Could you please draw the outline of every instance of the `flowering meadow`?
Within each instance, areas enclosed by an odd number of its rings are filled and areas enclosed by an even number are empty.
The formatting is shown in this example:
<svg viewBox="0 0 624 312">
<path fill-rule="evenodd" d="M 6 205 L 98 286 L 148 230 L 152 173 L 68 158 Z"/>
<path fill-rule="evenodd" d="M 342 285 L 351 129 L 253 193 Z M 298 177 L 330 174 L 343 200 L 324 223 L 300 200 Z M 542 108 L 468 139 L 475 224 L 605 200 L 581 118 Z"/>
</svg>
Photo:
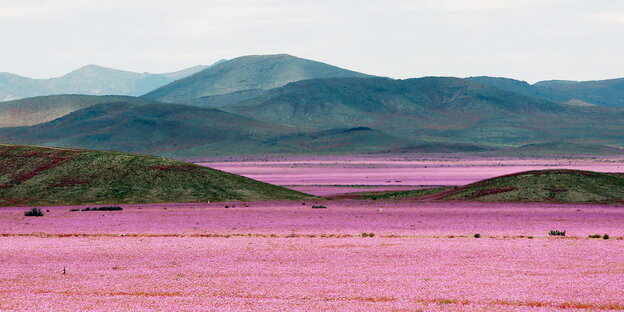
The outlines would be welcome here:
<svg viewBox="0 0 624 312">
<path fill-rule="evenodd" d="M 321 311 L 624 311 L 623 207 L 582 205 L 384 202 L 342 200 L 340 201 L 236 203 L 147 205 L 128 205 L 121 211 L 70 211 L 71 207 L 44 207 L 45 217 L 24 217 L 22 208 L 0 209 L 0 310 L 7 311 Z M 547 235 L 552 229 L 567 230 L 564 237 Z M 608 240 L 586 237 L 595 233 L 611 235 Z M 310 208 L 314 204 L 327 207 L 322 209 Z"/>
<path fill-rule="evenodd" d="M 409 200 L 358 200 L 345 198 L 332 200 L 122 205 L 123 211 L 82 211 L 84 207 L 41 207 L 42 217 L 25 217 L 26 207 L 0 207 L 0 311 L 624 311 L 624 206 L 595 204 L 432 202 Z M 280 163 L 215 163 L 232 171 L 322 195 L 371 190 L 404 190 L 456 181 L 462 183 L 520 168 L 557 165 L 549 160 L 520 160 L 485 163 L 465 163 L 448 160 L 380 163 L 349 158 L 332 161 L 323 159 L 315 164 L 306 159 Z M 583 163 L 559 163 L 571 167 L 618 172 L 623 171 L 620 161 L 590 159 Z"/>
</svg>

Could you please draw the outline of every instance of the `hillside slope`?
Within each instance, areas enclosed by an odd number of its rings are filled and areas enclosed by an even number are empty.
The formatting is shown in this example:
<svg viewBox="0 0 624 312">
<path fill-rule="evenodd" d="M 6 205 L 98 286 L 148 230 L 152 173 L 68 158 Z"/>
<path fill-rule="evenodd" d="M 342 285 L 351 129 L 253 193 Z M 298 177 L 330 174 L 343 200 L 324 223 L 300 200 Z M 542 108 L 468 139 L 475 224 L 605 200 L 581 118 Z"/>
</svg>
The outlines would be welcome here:
<svg viewBox="0 0 624 312">
<path fill-rule="evenodd" d="M 9 127 L 28 126 L 50 121 L 81 109 L 100 104 L 107 103 L 123 102 L 132 103 L 136 105 L 143 105 L 156 102 L 149 100 L 140 98 L 125 96 L 104 96 L 82 95 L 51 95 L 4 102 L 0 102 L 0 128 Z"/>
<path fill-rule="evenodd" d="M 187 163 L 157 157 L 123 153 L 8 145 L 0 145 L 0 206 L 31 205 L 59 205 L 104 204 L 179 202 L 238 201 L 278 200 L 294 200 L 308 198 L 308 195 L 287 189 L 216 170 Z"/>
<path fill-rule="evenodd" d="M 316 78 L 351 77 L 367 77 L 367 75 L 351 71 L 323 63 L 283 54 L 276 55 L 255 55 L 245 56 L 222 62 L 193 75 L 173 82 L 144 95 L 147 98 L 165 102 L 178 103 L 197 98 L 251 90 L 267 90 L 283 86 L 291 82 Z"/>
</svg>

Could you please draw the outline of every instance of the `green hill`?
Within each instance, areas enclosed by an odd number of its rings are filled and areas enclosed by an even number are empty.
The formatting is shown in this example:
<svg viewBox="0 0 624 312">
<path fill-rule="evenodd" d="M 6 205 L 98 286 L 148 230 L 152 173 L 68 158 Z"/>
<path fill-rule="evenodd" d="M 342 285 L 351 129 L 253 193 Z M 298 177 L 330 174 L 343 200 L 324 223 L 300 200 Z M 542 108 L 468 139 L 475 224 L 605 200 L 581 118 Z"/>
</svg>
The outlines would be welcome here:
<svg viewBox="0 0 624 312">
<path fill-rule="evenodd" d="M 624 174 L 615 174 L 576 170 L 554 169 L 530 171 L 507 175 L 481 181 L 435 195 L 436 199 L 447 200 L 463 200 L 493 202 L 552 202 L 575 203 L 619 203 L 624 202 Z"/>
<path fill-rule="evenodd" d="M 224 201 L 295 200 L 309 198 L 306 194 L 216 170 L 174 160 L 150 156 L 111 152 L 9 145 L 0 145 L 0 206 L 33 205 L 121 204 L 126 203 L 193 202 Z"/>
<path fill-rule="evenodd" d="M 284 54 L 276 55 L 253 55 L 241 57 L 219 63 L 193 75 L 173 82 L 144 95 L 144 97 L 164 102 L 179 103 L 192 99 L 249 90 L 266 90 L 281 87 L 291 82 L 316 78 L 349 77 L 367 77 L 367 75 L 355 72 L 319 62 L 300 58 Z"/>
</svg>

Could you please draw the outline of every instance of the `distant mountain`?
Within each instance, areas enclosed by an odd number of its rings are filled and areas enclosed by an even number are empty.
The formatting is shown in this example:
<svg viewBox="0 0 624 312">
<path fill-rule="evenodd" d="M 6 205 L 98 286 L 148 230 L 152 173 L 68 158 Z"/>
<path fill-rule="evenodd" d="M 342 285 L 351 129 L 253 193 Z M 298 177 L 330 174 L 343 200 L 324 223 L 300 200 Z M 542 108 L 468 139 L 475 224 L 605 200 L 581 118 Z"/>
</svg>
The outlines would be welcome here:
<svg viewBox="0 0 624 312">
<path fill-rule="evenodd" d="M 68 114 L 74 111 L 95 105 L 106 103 L 123 102 L 132 103 L 136 105 L 141 105 L 155 102 L 147 99 L 125 96 L 103 96 L 81 95 L 51 95 L 4 102 L 0 102 L 0 128 L 5 127 L 27 126 L 50 121 Z"/>
<path fill-rule="evenodd" d="M 283 86 L 291 82 L 309 79 L 320 78 L 349 77 L 367 77 L 368 75 L 363 74 L 319 62 L 300 58 L 284 54 L 276 55 L 257 55 L 245 56 L 222 62 L 188 77 L 173 82 L 148 93 L 143 97 L 165 102 L 177 103 L 198 98 L 251 90 L 267 90 Z"/>
<path fill-rule="evenodd" d="M 98 204 L 102 205 L 136 203 L 191 202 L 278 200 L 297 200 L 311 198 L 312 196 L 225 172 L 183 162 L 151 156 L 113 152 L 7 145 L 0 145 L 0 206 L 39 205 L 75 205 Z"/>
<path fill-rule="evenodd" d="M 345 78 L 317 79 L 295 82 L 281 88 L 272 90 L 260 97 L 224 107 L 225 110 L 250 116 L 268 122 L 300 127 L 320 129 L 374 125 L 373 128 L 389 128 L 423 126 L 447 129 L 474 123 L 487 117 L 511 117 L 531 114 L 564 115 L 571 111 L 568 107 L 551 102 L 505 91 L 485 85 L 457 78 L 439 77 L 428 77 L 416 79 L 398 80 L 383 78 Z M 452 123 L 445 125 L 435 125 L 436 120 L 448 120 L 448 116 L 458 119 Z"/>
<path fill-rule="evenodd" d="M 209 66 L 196 66 L 176 72 L 161 74 L 139 73 L 124 71 L 93 65 L 87 65 L 58 78 L 42 79 L 32 79 L 8 73 L 0 73 L 0 101 L 4 101 L 39 96 L 62 94 L 112 95 L 140 95 L 176 80 L 191 75 L 208 67 Z"/>
<path fill-rule="evenodd" d="M 540 81 L 534 85 L 548 91 L 563 93 L 567 95 L 571 98 L 583 101 L 589 103 L 602 106 L 619 107 L 624 107 L 624 78 L 620 78 L 618 79 L 614 79 L 594 81 L 582 81 L 578 82 L 572 81 Z"/>
<path fill-rule="evenodd" d="M 532 85 L 522 81 L 506 78 L 480 76 L 482 77 L 471 77 L 466 79 L 499 88 L 504 90 L 518 93 L 529 96 L 576 106 L 593 106 L 624 107 L 624 78 L 595 81 L 565 81 L 559 80 L 541 81 Z"/>
<path fill-rule="evenodd" d="M 381 78 L 343 78 L 317 79 L 295 82 L 281 88 L 270 90 L 265 95 L 236 104 L 222 107 L 222 109 L 269 123 L 310 130 L 326 130 L 338 128 L 368 127 L 417 142 L 466 143 L 500 148 L 545 141 L 573 141 L 580 138 L 585 140 L 598 139 L 608 142 L 622 144 L 624 137 L 620 132 L 624 127 L 621 122 L 624 112 L 620 110 L 596 107 L 580 107 L 560 104 L 503 90 L 465 79 L 441 77 L 427 77 L 418 79 L 396 80 Z"/>
</svg>

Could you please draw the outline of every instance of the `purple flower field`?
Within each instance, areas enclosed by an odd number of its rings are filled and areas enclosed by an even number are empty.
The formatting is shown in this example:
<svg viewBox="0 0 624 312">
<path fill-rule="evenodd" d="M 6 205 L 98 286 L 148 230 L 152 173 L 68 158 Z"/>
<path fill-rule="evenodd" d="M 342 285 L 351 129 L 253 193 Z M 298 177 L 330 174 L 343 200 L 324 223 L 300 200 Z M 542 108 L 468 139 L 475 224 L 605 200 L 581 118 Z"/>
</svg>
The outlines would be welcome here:
<svg viewBox="0 0 624 312">
<path fill-rule="evenodd" d="M 527 203 L 421 202 L 408 200 L 392 201 L 371 201 L 342 199 L 294 202 L 211 203 L 123 205 L 123 211 L 69 211 L 78 207 L 42 207 L 45 217 L 24 217 L 25 207 L 0 208 L 0 311 L 7 311 L 327 311 L 624 311 L 624 206 Z M 566 236 L 550 236 L 550 230 L 566 231 Z M 589 238 L 592 234 L 609 235 L 609 239 Z M 342 184 L 325 180 L 326 185 Z M 311 206 L 326 206 L 322 210 Z"/>
</svg>

